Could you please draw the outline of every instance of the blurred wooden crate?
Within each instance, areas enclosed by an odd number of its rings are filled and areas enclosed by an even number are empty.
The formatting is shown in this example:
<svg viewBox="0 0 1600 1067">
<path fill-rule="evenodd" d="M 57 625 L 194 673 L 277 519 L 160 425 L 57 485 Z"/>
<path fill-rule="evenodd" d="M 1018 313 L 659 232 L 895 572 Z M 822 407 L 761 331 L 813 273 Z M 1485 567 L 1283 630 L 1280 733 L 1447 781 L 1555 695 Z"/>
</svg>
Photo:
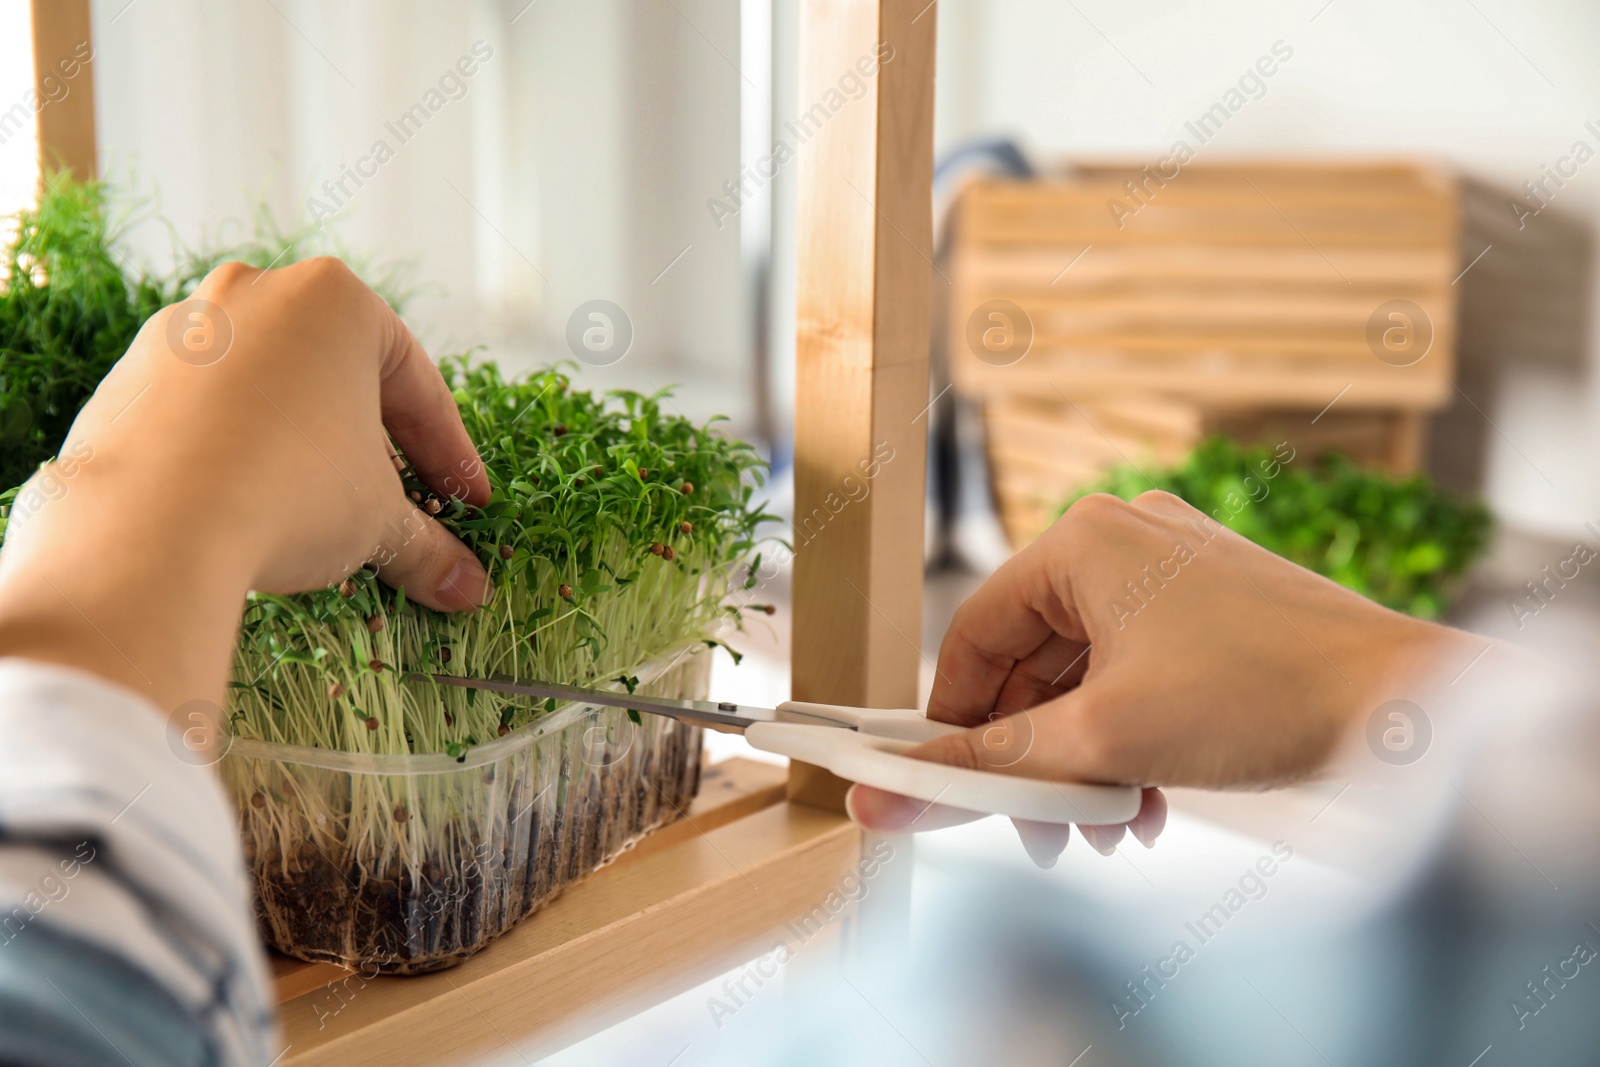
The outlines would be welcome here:
<svg viewBox="0 0 1600 1067">
<path fill-rule="evenodd" d="M 1166 182 L 1133 164 L 1078 167 L 1070 177 L 1028 182 L 984 180 L 964 190 L 958 203 L 952 256 L 951 373 L 958 392 L 983 401 L 996 500 L 1015 543 L 1030 539 L 1072 490 L 1117 461 L 1171 463 L 1208 433 L 1221 432 L 1252 440 L 1288 439 L 1314 454 L 1337 448 L 1361 462 L 1399 472 L 1414 470 L 1421 458 L 1426 413 L 1446 404 L 1453 390 L 1460 199 L 1454 179 L 1412 164 L 1190 165 Z"/>
</svg>

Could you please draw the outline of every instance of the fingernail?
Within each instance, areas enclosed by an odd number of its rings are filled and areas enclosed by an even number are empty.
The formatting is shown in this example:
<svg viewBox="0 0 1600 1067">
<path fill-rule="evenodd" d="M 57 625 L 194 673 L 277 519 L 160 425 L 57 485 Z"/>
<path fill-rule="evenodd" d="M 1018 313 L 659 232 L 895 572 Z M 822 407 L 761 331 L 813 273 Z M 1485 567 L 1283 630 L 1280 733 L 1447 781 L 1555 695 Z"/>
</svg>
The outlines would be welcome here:
<svg viewBox="0 0 1600 1067">
<path fill-rule="evenodd" d="M 852 785 L 847 791 L 844 802 L 847 816 L 858 825 L 865 826 L 855 806 L 855 802 L 858 786 Z"/>
<path fill-rule="evenodd" d="M 1153 848 L 1155 843 L 1155 836 L 1146 836 L 1149 832 L 1142 819 L 1137 818 L 1128 824 L 1128 829 L 1137 840 L 1147 849 Z"/>
<path fill-rule="evenodd" d="M 1052 869 L 1056 864 L 1061 854 L 1060 850 L 1038 846 L 1024 840 L 1024 847 L 1030 859 L 1038 869 L 1045 870 Z"/>
<path fill-rule="evenodd" d="M 1112 856 L 1115 851 L 1115 845 L 1102 835 L 1098 829 L 1092 830 L 1084 827 L 1084 837 L 1094 849 L 1103 856 Z"/>
<path fill-rule="evenodd" d="M 437 596 L 442 603 L 464 609 L 476 608 L 486 604 L 492 595 L 493 589 L 486 572 L 475 558 L 464 556 L 458 560 L 438 587 Z"/>
</svg>

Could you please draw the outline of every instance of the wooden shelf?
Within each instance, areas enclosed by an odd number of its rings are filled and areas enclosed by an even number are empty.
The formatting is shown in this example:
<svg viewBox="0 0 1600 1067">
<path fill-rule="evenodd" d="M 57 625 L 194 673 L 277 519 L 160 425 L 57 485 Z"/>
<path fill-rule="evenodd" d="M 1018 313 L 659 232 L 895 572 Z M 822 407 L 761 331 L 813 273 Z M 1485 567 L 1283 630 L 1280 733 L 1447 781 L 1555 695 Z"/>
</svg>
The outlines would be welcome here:
<svg viewBox="0 0 1600 1067">
<path fill-rule="evenodd" d="M 455 1063 L 509 1048 L 535 1059 L 722 972 L 770 947 L 785 923 L 817 906 L 861 860 L 861 831 L 840 814 L 784 802 L 784 767 L 735 759 L 709 768 L 702 793 L 685 820 L 659 830 L 616 861 L 569 889 L 550 904 L 458 968 L 423 976 L 367 978 L 326 965 L 279 959 L 275 967 L 286 1050 L 282 1066 Z"/>
</svg>

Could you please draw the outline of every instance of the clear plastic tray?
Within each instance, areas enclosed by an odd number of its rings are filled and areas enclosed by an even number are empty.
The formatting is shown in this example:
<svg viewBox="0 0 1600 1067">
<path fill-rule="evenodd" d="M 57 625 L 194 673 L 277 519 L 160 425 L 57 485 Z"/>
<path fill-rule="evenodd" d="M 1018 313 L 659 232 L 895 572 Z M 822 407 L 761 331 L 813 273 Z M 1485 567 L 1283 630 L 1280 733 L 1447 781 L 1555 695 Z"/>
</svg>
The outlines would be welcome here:
<svg viewBox="0 0 1600 1067">
<path fill-rule="evenodd" d="M 219 767 L 239 810 L 246 857 L 256 877 L 258 922 L 268 943 L 291 956 L 383 973 L 414 974 L 450 967 L 473 954 L 578 879 L 607 863 L 646 833 L 679 817 L 698 791 L 702 731 L 662 716 L 641 715 L 638 726 L 621 710 L 570 703 L 496 741 L 469 749 L 462 763 L 447 755 L 373 756 L 236 739 Z M 701 643 L 635 671 L 643 693 L 697 699 L 706 697 L 712 657 Z"/>
</svg>

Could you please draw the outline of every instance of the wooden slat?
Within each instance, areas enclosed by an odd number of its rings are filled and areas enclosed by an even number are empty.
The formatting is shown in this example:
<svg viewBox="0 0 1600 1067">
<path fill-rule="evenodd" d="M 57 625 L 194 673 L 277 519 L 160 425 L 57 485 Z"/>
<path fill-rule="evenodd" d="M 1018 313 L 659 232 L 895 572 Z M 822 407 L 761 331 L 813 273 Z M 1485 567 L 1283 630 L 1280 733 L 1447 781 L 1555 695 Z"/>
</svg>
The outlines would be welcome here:
<svg viewBox="0 0 1600 1067">
<path fill-rule="evenodd" d="M 656 830 L 597 872 L 591 879 L 780 802 L 784 799 L 786 772 L 780 765 L 742 758 L 734 758 L 704 767 L 699 791 L 684 818 Z M 283 1002 L 351 975 L 353 971 L 335 964 L 303 961 L 275 953 L 270 956 L 277 1002 Z M 537 916 L 525 921 L 539 921 Z"/>
<path fill-rule="evenodd" d="M 35 89 L 41 101 L 49 101 L 37 113 L 41 174 L 60 168 L 68 169 L 81 180 L 98 176 L 94 100 L 90 0 L 31 0 Z"/>
<path fill-rule="evenodd" d="M 821 534 L 798 550 L 794 576 L 793 696 L 798 699 L 879 707 L 915 705 L 919 658 L 926 423 L 917 418 L 928 402 L 934 25 L 925 0 L 802 0 L 800 7 L 800 100 L 819 100 L 834 89 L 841 72 L 893 50 L 869 80 L 865 95 L 844 105 L 799 151 L 797 304 L 796 515 L 805 516 L 864 481 L 861 466 L 890 449 L 893 457 L 871 478 L 869 494 L 843 508 Z M 842 782 L 798 763 L 791 775 L 791 798 L 834 806 L 842 802 Z"/>
<path fill-rule="evenodd" d="M 1431 170 L 1407 166 L 1395 170 L 1319 162 L 1274 165 L 1254 163 L 1235 167 L 1213 164 L 1184 167 L 1177 179 L 1163 179 L 1158 168 L 1076 166 L 1067 177 L 1026 181 L 988 177 L 973 184 L 979 198 L 998 211 L 1024 211 L 1043 203 L 1064 200 L 1100 206 L 1108 195 L 1132 201 L 1135 195 L 1149 203 L 1166 202 L 1183 206 L 1242 205 L 1272 205 L 1281 208 L 1340 208 L 1350 210 L 1391 210 L 1417 208 L 1428 214 L 1453 195 L 1453 180 Z"/>
<path fill-rule="evenodd" d="M 986 423 L 990 447 L 998 453 L 1017 456 L 1019 461 L 1050 465 L 1069 455 L 1081 460 L 1119 462 L 1126 458 L 1140 463 L 1151 457 L 1160 462 L 1175 462 L 1200 440 L 1199 428 L 1184 434 L 1129 432 L 1098 417 L 1080 404 L 1078 411 L 1061 404 L 1053 408 L 1006 404 L 1002 398 L 994 398 L 987 404 Z"/>
<path fill-rule="evenodd" d="M 515 1052 L 530 1060 L 602 1028 L 647 1004 L 694 985 L 770 948 L 788 921 L 818 906 L 846 874 L 858 871 L 861 831 L 837 814 L 783 802 L 572 887 L 538 915 L 457 968 L 424 976 L 349 980 L 295 998 L 279 1006 L 290 1065 L 451 1064 Z"/>
<path fill-rule="evenodd" d="M 1309 323 L 1273 330 L 1265 326 L 1255 332 L 1244 326 L 1206 330 L 1203 324 L 1164 323 L 1153 319 L 1120 327 L 1107 323 L 1082 322 L 1079 329 L 1067 328 L 1061 317 L 1033 316 L 1035 333 L 1034 352 L 1044 352 L 1054 349 L 1113 349 L 1130 356 L 1183 356 L 1195 353 L 1222 352 L 1243 362 L 1259 354 L 1277 361 L 1315 359 L 1329 362 L 1344 361 L 1366 364 L 1375 359 L 1365 337 L 1365 323 L 1319 328 Z"/>
<path fill-rule="evenodd" d="M 1271 292 L 1337 285 L 1362 287 L 1384 291 L 1436 287 L 1449 282 L 1461 265 L 1455 245 L 1426 248 L 1365 247 L 1340 249 L 1335 257 L 1326 257 L 1307 245 L 1265 248 L 1198 245 L 1140 246 L 1125 243 L 1040 241 L 1014 245 L 964 244 L 951 264 L 958 292 L 972 286 L 1006 286 L 1058 291 L 1159 292 L 1181 283 L 1197 291 L 1226 292 L 1245 281 Z"/>
<path fill-rule="evenodd" d="M 1192 402 L 1146 395 L 1101 400 L 1086 408 L 1097 427 L 1109 433 L 1124 432 L 1150 440 L 1163 441 L 1191 440 L 1202 434 L 1203 411 Z"/>
<path fill-rule="evenodd" d="M 994 296 L 1024 300 L 1037 325 L 1057 315 L 1081 328 L 1119 328 L 1162 326 L 1170 322 L 1187 326 L 1222 324 L 1287 329 L 1300 328 L 1343 329 L 1360 335 L 1375 304 L 1374 293 L 1345 286 L 1335 289 L 1325 284 L 1279 287 L 1263 290 L 1232 285 L 1202 287 L 1155 286 L 1117 291 L 1089 291 L 1071 288 L 1042 287 L 1035 290 L 1008 285 L 1002 292 L 980 285 L 970 285 L 965 296 L 974 305 Z M 1440 286 L 1419 286 L 1404 290 L 1382 289 L 1382 299 L 1409 299 L 1431 312 L 1449 305 L 1450 293 Z"/>
<path fill-rule="evenodd" d="M 1436 170 L 1408 160 L 1383 158 L 1355 158 L 1344 152 L 1338 155 L 1309 162 L 1297 159 L 1258 159 L 1208 162 L 1198 169 L 1188 168 L 1188 173 L 1202 181 L 1212 177 L 1219 180 L 1243 174 L 1281 186 L 1287 184 L 1320 187 L 1343 188 L 1353 177 L 1375 186 L 1394 185 L 1408 187 L 1438 183 L 1441 177 Z M 1074 173 L 1094 174 L 1136 169 L 1150 161 L 1146 158 L 1104 157 L 1074 165 Z"/>
<path fill-rule="evenodd" d="M 1448 402 L 1454 393 L 1448 380 L 1410 368 L 1392 368 L 1381 364 L 1364 371 L 1352 366 L 1285 366 L 1265 360 L 1251 367 L 1220 352 L 1193 354 L 1203 359 L 1185 357 L 1134 364 L 1102 351 L 1067 351 L 1056 360 L 1041 352 L 1011 367 L 993 367 L 974 360 L 953 361 L 953 377 L 963 394 L 979 396 L 1002 393 L 1050 396 L 1058 389 L 1071 398 L 1116 398 L 1132 394 L 1154 393 L 1213 405 L 1303 407 L 1315 412 L 1339 397 L 1340 406 L 1434 410 Z"/>
</svg>

